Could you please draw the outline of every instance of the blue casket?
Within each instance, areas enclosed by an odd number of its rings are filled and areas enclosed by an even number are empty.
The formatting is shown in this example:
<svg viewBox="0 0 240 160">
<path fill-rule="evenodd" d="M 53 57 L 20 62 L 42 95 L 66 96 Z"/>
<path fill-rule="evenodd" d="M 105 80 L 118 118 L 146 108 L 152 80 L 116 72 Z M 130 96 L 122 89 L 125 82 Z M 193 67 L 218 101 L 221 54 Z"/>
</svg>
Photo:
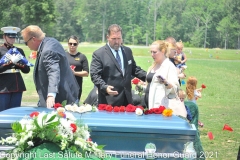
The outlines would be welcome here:
<svg viewBox="0 0 240 160">
<path fill-rule="evenodd" d="M 146 154 L 145 150 L 146 144 L 151 143 L 155 144 L 156 150 L 152 158 L 159 159 L 183 159 L 182 156 L 185 144 L 192 141 L 193 142 L 197 133 L 195 126 L 190 124 L 185 120 L 177 116 L 167 117 L 158 114 L 154 114 L 139 116 L 134 113 L 118 113 L 102 111 L 96 112 L 89 112 L 81 114 L 77 113 L 72 113 L 76 118 L 81 120 L 88 125 L 91 130 L 91 139 L 98 144 L 105 145 L 104 150 L 111 155 L 123 159 L 146 159 Z M 18 121 L 24 117 L 22 116 L 28 115 L 34 111 L 44 112 L 50 112 L 53 110 L 40 107 L 19 107 L 0 112 L 0 137 L 6 137 L 8 133 L 12 133 L 11 127 L 11 123 Z M 0 150 L 10 149 L 5 146 L 1 146 Z"/>
</svg>

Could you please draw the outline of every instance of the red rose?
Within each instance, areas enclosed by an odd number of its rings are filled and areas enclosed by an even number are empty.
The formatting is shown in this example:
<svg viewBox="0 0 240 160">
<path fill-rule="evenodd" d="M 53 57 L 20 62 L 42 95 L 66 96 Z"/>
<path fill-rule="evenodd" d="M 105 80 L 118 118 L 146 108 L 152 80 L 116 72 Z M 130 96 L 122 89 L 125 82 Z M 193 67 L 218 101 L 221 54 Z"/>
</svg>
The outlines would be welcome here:
<svg viewBox="0 0 240 160">
<path fill-rule="evenodd" d="M 114 107 L 113 108 L 114 113 L 115 112 L 119 112 L 120 111 L 120 107 L 116 106 Z"/>
<path fill-rule="evenodd" d="M 135 112 L 136 108 L 134 105 L 130 104 L 129 103 L 126 107 L 126 112 Z"/>
<path fill-rule="evenodd" d="M 113 108 L 111 105 L 107 105 L 106 107 L 106 111 L 111 112 L 112 112 Z"/>
<path fill-rule="evenodd" d="M 106 108 L 107 104 L 99 104 L 98 107 L 99 110 L 106 110 Z"/>
<path fill-rule="evenodd" d="M 39 115 L 39 112 L 32 112 L 30 115 L 31 118 L 36 117 Z"/>
<path fill-rule="evenodd" d="M 57 103 L 54 104 L 54 109 L 56 109 L 60 107 L 64 107 L 61 105 L 63 104 Z"/>
<path fill-rule="evenodd" d="M 73 133 L 76 132 L 77 128 L 76 124 L 72 123 L 69 125 L 72 127 L 72 131 Z"/>
<path fill-rule="evenodd" d="M 139 109 L 143 110 L 145 109 L 141 106 L 136 106 L 136 108 L 141 108 Z"/>
<path fill-rule="evenodd" d="M 205 89 L 206 87 L 207 86 L 203 84 L 202 83 L 201 88 Z"/>
<path fill-rule="evenodd" d="M 149 110 L 145 110 L 144 114 L 146 115 L 149 114 Z"/>
<path fill-rule="evenodd" d="M 154 112 L 154 108 L 152 108 L 149 110 L 149 114 L 155 113 Z"/>
<path fill-rule="evenodd" d="M 155 114 L 161 114 L 162 113 L 160 109 L 159 108 L 155 108 L 154 111 Z"/>
<path fill-rule="evenodd" d="M 125 106 L 120 106 L 120 110 L 118 111 L 122 112 L 125 112 Z"/>
<path fill-rule="evenodd" d="M 161 113 L 166 109 L 164 106 L 160 106 L 159 109 Z"/>
<path fill-rule="evenodd" d="M 134 78 L 132 81 L 133 84 L 137 85 L 140 81 L 138 78 Z"/>
</svg>

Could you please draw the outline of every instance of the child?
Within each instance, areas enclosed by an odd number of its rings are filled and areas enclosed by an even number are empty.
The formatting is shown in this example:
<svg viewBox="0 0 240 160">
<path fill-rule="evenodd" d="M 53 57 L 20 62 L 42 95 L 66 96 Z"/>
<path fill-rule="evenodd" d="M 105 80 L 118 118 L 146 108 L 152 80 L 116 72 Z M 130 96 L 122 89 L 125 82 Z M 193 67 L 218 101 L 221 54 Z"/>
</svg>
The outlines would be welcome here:
<svg viewBox="0 0 240 160">
<path fill-rule="evenodd" d="M 199 97 L 200 99 L 202 95 L 201 94 L 202 88 L 197 89 L 197 78 L 195 77 L 189 77 L 187 81 L 186 88 L 186 90 L 188 101 L 191 101 L 196 104 L 196 101 Z M 203 127 L 203 123 L 201 123 L 200 121 L 198 122 L 199 126 Z"/>
<path fill-rule="evenodd" d="M 189 77 L 187 81 L 186 88 L 186 90 L 188 101 L 191 101 L 195 103 L 197 102 L 195 101 L 199 98 L 201 98 L 201 94 L 202 88 L 197 89 L 196 86 L 197 88 L 197 81 L 196 77 Z"/>
<path fill-rule="evenodd" d="M 181 42 L 177 42 L 176 45 L 177 47 L 176 54 L 174 62 L 176 66 L 176 67 L 183 70 L 187 68 L 186 64 L 184 63 L 187 61 L 187 57 L 186 56 L 183 52 L 183 50 L 182 52 L 184 46 L 182 42 L 180 41 Z"/>
<path fill-rule="evenodd" d="M 180 89 L 178 93 L 179 99 L 182 100 L 180 101 L 184 103 L 185 97 L 186 99 L 186 95 L 185 91 Z M 189 108 L 185 105 L 185 106 L 187 113 L 187 118 L 191 123 L 192 117 L 192 116 Z"/>
</svg>

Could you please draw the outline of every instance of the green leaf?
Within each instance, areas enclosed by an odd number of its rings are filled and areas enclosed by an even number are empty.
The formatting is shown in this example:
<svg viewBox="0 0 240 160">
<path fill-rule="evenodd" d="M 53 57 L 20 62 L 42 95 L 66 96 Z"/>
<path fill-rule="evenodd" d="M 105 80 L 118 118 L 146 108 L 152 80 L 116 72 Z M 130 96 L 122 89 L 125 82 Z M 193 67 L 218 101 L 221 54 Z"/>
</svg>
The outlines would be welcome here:
<svg viewBox="0 0 240 160">
<path fill-rule="evenodd" d="M 48 123 L 54 120 L 56 116 L 57 115 L 53 115 L 46 123 Z"/>
<path fill-rule="evenodd" d="M 66 106 L 67 102 L 65 99 L 62 103 L 61 103 L 63 107 Z"/>
<path fill-rule="evenodd" d="M 97 147 L 98 149 L 103 150 L 103 148 L 107 145 L 98 145 Z"/>
<path fill-rule="evenodd" d="M 34 118 L 34 124 L 36 125 L 37 129 L 40 129 L 41 128 L 38 123 L 36 118 L 35 120 Z"/>
<path fill-rule="evenodd" d="M 47 114 L 43 116 L 42 121 L 42 126 L 45 119 L 46 121 L 47 115 Z"/>
<path fill-rule="evenodd" d="M 23 131 L 22 128 L 21 124 L 18 122 L 14 122 L 11 126 L 13 131 L 16 133 L 21 133 Z"/>
</svg>

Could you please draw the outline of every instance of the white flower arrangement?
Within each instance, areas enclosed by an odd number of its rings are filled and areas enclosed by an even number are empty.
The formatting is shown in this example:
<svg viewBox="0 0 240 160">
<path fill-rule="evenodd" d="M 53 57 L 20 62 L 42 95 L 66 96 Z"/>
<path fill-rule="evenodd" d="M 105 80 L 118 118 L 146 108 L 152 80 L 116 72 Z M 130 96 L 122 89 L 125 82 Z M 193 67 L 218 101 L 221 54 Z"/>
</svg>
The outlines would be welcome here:
<svg viewBox="0 0 240 160">
<path fill-rule="evenodd" d="M 89 104 L 82 105 L 79 107 L 75 104 L 68 104 L 70 105 L 66 105 L 65 108 L 67 111 L 78 112 L 79 113 L 83 113 L 93 111 L 93 112 L 98 110 L 97 107 L 89 105 Z"/>
<path fill-rule="evenodd" d="M 21 120 L 12 124 L 12 129 L 14 132 L 12 135 L 6 138 L 1 138 L 0 143 L 5 144 L 10 144 L 10 145 L 14 144 L 16 147 L 9 152 L 14 153 L 19 153 L 15 155 L 17 155 L 26 152 L 32 148 L 45 142 L 51 142 L 56 144 L 63 150 L 68 149 L 75 153 L 85 155 L 86 152 L 97 153 L 103 153 L 103 146 L 98 144 L 91 141 L 88 126 L 83 124 L 76 120 L 76 118 L 69 112 L 65 112 L 65 109 L 61 107 L 58 107 L 57 111 L 53 111 L 49 113 L 44 112 L 38 113 L 40 112 L 34 112 L 29 115 L 31 116 L 26 116 Z"/>
</svg>

